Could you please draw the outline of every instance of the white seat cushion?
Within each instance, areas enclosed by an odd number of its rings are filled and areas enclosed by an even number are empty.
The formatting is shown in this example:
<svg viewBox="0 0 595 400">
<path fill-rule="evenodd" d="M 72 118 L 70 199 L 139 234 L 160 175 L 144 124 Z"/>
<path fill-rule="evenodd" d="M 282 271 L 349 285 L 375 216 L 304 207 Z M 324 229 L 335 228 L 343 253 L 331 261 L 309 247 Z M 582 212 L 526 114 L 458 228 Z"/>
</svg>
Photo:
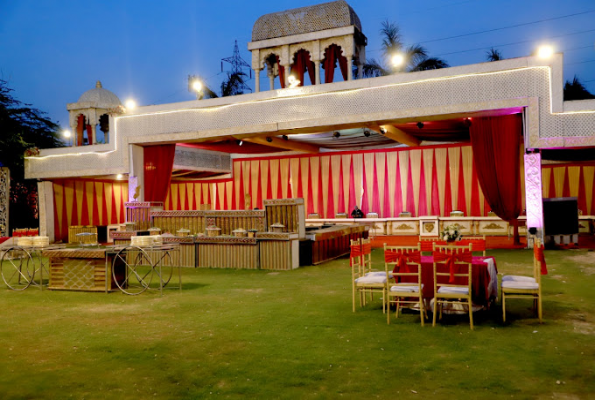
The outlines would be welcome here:
<svg viewBox="0 0 595 400">
<path fill-rule="evenodd" d="M 445 293 L 462 294 L 467 295 L 469 292 L 467 287 L 441 287 L 438 289 L 438 293 Z"/>
<path fill-rule="evenodd" d="M 503 281 L 501 285 L 502 289 L 519 289 L 536 290 L 539 288 L 539 284 L 537 282 L 521 281 L 515 281 L 509 280 L 507 281 Z"/>
<path fill-rule="evenodd" d="M 509 281 L 528 282 L 536 282 L 535 278 L 534 277 L 526 276 L 510 275 L 506 275 L 502 277 L 502 282 Z"/>
<path fill-rule="evenodd" d="M 373 271 L 365 274 L 365 276 L 386 276 L 386 272 L 384 271 Z"/>
<path fill-rule="evenodd" d="M 386 278 L 386 274 L 381 274 L 383 275 L 369 275 L 362 277 L 356 279 L 355 282 L 359 284 L 385 284 L 387 280 Z"/>
<path fill-rule="evenodd" d="M 389 291 L 392 292 L 409 292 L 413 293 L 413 292 L 417 293 L 419 291 L 419 287 L 417 285 L 397 284 L 399 285 L 394 285 L 390 287 Z M 424 285 L 422 283 L 422 291 Z"/>
</svg>

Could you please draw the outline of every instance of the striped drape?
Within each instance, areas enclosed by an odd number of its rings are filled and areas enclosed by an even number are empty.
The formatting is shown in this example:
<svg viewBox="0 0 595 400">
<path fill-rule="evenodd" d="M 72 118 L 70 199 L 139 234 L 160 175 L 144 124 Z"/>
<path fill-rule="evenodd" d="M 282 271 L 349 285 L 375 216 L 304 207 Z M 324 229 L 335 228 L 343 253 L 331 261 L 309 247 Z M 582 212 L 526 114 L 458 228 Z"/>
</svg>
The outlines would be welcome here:
<svg viewBox="0 0 595 400">
<path fill-rule="evenodd" d="M 172 182 L 165 207 L 170 210 L 196 209 L 196 205 L 208 203 L 215 209 L 262 209 L 262 199 L 304 197 L 306 214 L 316 213 L 323 218 L 333 218 L 336 213 L 350 213 L 357 204 L 365 212 L 375 212 L 381 217 L 393 217 L 404 211 L 410 211 L 413 216 L 436 215 L 449 215 L 452 210 L 461 210 L 467 215 L 486 215 L 488 211 L 478 184 L 470 146 L 448 145 L 413 149 L 334 153 L 325 155 L 243 159 L 233 162 L 233 179 L 227 180 L 192 182 Z"/>
<path fill-rule="evenodd" d="M 68 241 L 68 226 L 85 225 L 104 226 L 125 223 L 125 216 L 124 203 L 128 201 L 128 182 L 122 181 L 77 180 L 57 180 L 53 182 L 55 208 L 54 209 L 54 226 L 56 240 Z"/>
</svg>

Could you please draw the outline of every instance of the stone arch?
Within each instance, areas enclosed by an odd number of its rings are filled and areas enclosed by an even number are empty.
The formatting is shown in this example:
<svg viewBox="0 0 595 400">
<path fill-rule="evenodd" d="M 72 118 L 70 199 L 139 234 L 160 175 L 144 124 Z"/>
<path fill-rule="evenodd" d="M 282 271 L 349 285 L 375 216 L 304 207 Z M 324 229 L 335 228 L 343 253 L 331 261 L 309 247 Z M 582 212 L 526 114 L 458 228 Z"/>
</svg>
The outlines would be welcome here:
<svg viewBox="0 0 595 400">
<path fill-rule="evenodd" d="M 349 54 L 348 56 L 342 47 L 343 46 L 333 43 L 324 49 L 324 56 L 322 62 L 322 68 L 324 69 L 325 83 L 330 83 L 334 81 L 334 75 L 337 62 L 344 80 L 348 80 L 349 74 L 349 68 L 351 68 Z"/>
<path fill-rule="evenodd" d="M 301 47 L 293 53 L 292 58 L 292 63 L 291 74 L 301 82 L 298 86 L 304 86 L 305 82 L 305 72 L 308 72 L 308 77 L 310 81 L 310 85 L 314 85 L 315 83 L 317 71 L 314 61 L 312 59 L 312 52 L 305 48 Z"/>
</svg>

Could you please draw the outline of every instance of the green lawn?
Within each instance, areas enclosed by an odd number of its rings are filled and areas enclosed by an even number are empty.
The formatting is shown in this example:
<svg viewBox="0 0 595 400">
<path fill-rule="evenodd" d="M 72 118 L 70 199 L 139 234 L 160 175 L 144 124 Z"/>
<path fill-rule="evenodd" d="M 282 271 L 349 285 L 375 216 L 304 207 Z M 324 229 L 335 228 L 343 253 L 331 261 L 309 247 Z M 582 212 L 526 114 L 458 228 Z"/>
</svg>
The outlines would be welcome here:
<svg viewBox="0 0 595 400">
<path fill-rule="evenodd" d="M 20 293 L 0 287 L 0 395 L 1 399 L 119 398 L 273 398 L 290 399 L 433 398 L 437 399 L 488 398 L 540 399 L 545 398 L 579 399 L 595 398 L 595 251 L 546 251 L 550 274 L 544 277 L 544 325 L 532 316 L 529 301 L 510 300 L 507 323 L 503 326 L 499 304 L 493 311 L 476 314 L 475 331 L 470 331 L 467 317 L 450 317 L 437 327 L 419 325 L 419 313 L 408 313 L 388 326 L 379 300 L 352 313 L 349 263 L 347 257 L 319 266 L 284 272 L 241 270 L 183 270 L 183 291 L 165 290 L 163 297 L 153 290 L 139 295 L 45 291 L 32 287 Z M 493 250 L 500 273 L 531 272 L 532 252 L 523 250 Z M 374 262 L 381 268 L 382 250 L 374 250 Z"/>
</svg>

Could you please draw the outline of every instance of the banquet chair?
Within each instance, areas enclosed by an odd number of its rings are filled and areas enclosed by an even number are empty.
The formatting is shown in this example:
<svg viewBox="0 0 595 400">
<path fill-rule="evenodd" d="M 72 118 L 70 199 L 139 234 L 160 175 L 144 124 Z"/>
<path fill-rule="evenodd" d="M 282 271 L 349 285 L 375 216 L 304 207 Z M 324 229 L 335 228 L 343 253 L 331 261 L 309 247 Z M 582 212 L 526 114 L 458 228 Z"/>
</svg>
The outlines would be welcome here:
<svg viewBox="0 0 595 400">
<path fill-rule="evenodd" d="M 473 330 L 472 286 L 472 245 L 463 246 L 451 245 L 442 245 L 434 244 L 433 258 L 434 298 L 433 326 L 435 326 L 438 312 L 442 320 L 443 304 L 460 304 L 468 307 L 470 327 Z"/>
<path fill-rule="evenodd" d="M 441 237 L 435 236 L 433 237 L 423 236 L 419 235 L 419 241 L 420 249 L 422 253 L 422 255 L 430 255 L 433 251 L 433 247 L 434 243 L 441 244 L 443 245 L 447 243 Z"/>
<path fill-rule="evenodd" d="M 359 295 L 360 307 L 366 306 L 366 295 L 370 295 L 372 301 L 373 299 L 373 294 L 377 292 L 382 294 L 384 299 L 386 288 L 386 275 L 384 271 L 372 271 L 371 254 L 371 243 L 369 239 L 350 240 L 350 263 L 352 271 L 352 307 L 354 313 L 356 308 L 356 299 Z M 384 304 L 383 299 L 383 311 L 385 311 Z"/>
<path fill-rule="evenodd" d="M 534 246 L 533 273 L 533 277 L 514 275 L 507 275 L 502 278 L 501 289 L 503 317 L 503 322 L 506 322 L 506 300 L 512 298 L 533 299 L 533 308 L 536 312 L 540 323 L 542 323 L 542 302 L 541 279 L 542 274 L 547 274 L 547 269 L 543 253 L 543 246 L 539 240 L 535 240 Z"/>
<path fill-rule="evenodd" d="M 461 240 L 456 245 L 465 245 L 472 244 L 473 248 L 473 252 L 482 252 L 482 256 L 486 257 L 486 238 L 485 234 L 480 236 L 463 236 Z"/>
<path fill-rule="evenodd" d="M 398 318 L 400 309 L 409 306 L 418 304 L 420 312 L 421 324 L 423 327 L 426 317 L 426 313 L 423 301 L 423 284 L 421 281 L 421 248 L 419 244 L 416 246 L 388 246 L 384 243 L 385 270 L 387 279 L 387 290 L 385 298 L 387 319 L 387 324 L 390 324 L 390 305 L 395 303 L 396 309 L 395 317 Z M 394 283 L 390 282 L 394 279 Z"/>
</svg>

